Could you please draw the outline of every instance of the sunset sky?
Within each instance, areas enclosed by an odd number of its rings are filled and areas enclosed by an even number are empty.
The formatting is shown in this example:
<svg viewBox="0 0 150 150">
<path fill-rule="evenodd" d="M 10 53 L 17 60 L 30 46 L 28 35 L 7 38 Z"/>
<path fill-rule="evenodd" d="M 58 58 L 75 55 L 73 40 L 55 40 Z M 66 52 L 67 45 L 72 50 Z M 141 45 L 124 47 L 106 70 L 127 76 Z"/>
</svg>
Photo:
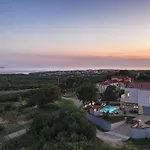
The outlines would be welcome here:
<svg viewBox="0 0 150 150">
<path fill-rule="evenodd" d="M 60 69 L 100 68 L 139 69 L 150 69 L 150 0 L 0 0 L 0 66 L 25 68 L 36 67 L 46 67 Z"/>
</svg>

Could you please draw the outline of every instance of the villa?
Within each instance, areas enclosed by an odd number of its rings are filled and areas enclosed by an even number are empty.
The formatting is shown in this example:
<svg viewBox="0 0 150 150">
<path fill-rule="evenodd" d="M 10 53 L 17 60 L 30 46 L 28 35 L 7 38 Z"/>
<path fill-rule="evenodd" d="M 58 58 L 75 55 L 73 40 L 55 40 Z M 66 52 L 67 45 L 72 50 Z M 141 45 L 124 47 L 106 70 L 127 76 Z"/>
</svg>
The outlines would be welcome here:
<svg viewBox="0 0 150 150">
<path fill-rule="evenodd" d="M 124 88 L 125 91 L 121 98 L 122 109 L 123 108 L 125 108 L 126 111 L 130 111 L 138 109 L 137 110 L 138 114 L 149 115 L 150 115 L 150 82 L 131 82 L 126 86 L 128 87 Z"/>
<path fill-rule="evenodd" d="M 112 75 L 111 80 L 109 80 L 102 82 L 96 84 L 98 88 L 100 93 L 103 93 L 106 89 L 108 86 L 113 85 L 111 86 L 116 86 L 118 90 L 119 89 L 124 88 L 127 84 L 131 82 L 132 79 L 130 77 L 126 76 L 113 76 Z"/>
</svg>

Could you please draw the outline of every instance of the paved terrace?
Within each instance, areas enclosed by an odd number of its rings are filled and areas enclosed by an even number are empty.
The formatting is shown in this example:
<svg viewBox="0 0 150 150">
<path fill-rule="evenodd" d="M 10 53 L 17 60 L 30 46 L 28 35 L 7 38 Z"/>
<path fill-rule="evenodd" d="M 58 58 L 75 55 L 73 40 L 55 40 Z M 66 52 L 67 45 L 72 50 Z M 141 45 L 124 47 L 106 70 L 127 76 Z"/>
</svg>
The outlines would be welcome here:
<svg viewBox="0 0 150 150">
<path fill-rule="evenodd" d="M 112 132 L 116 132 L 114 133 L 120 134 L 127 137 L 130 137 L 130 128 L 131 124 L 128 124 L 126 123 L 117 128 L 111 131 Z"/>
<path fill-rule="evenodd" d="M 133 119 L 134 120 L 141 120 L 143 122 L 148 122 L 146 121 L 150 120 L 150 116 L 148 115 L 140 115 Z"/>
</svg>

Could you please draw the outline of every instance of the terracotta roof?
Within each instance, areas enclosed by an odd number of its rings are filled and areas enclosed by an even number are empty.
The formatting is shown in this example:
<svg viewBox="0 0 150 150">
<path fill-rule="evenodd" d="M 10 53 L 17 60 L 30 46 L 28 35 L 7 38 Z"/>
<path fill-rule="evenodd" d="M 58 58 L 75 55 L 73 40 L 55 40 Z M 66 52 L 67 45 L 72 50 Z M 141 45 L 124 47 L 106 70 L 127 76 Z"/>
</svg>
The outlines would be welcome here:
<svg viewBox="0 0 150 150">
<path fill-rule="evenodd" d="M 127 88 L 134 88 L 141 89 L 150 90 L 150 82 L 130 82 L 127 86 Z"/>
<path fill-rule="evenodd" d="M 97 105 L 91 105 L 92 110 L 93 109 L 97 109 L 102 107 L 98 105 Z"/>
<path fill-rule="evenodd" d="M 98 84 L 105 85 L 109 85 L 113 83 L 119 83 L 128 84 L 124 81 L 112 80 L 107 80 L 109 81 L 101 82 Z"/>
<path fill-rule="evenodd" d="M 112 78 L 116 78 L 122 80 L 131 80 L 131 77 L 127 76 L 112 76 Z"/>
<path fill-rule="evenodd" d="M 103 82 L 98 83 L 100 84 L 103 85 L 107 85 L 111 84 L 107 81 Z"/>
<path fill-rule="evenodd" d="M 111 76 L 114 78 L 120 78 L 124 79 L 125 78 L 130 78 L 128 79 L 132 78 L 128 76 L 123 76 L 119 75 L 121 76 Z"/>
</svg>

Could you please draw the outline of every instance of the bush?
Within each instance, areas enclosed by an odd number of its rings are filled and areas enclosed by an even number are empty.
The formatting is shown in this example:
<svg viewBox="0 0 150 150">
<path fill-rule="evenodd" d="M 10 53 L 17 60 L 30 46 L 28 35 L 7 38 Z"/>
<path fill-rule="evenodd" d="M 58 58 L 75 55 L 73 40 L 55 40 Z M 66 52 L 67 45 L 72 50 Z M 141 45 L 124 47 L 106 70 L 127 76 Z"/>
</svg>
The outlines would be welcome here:
<svg viewBox="0 0 150 150">
<path fill-rule="evenodd" d="M 37 90 L 35 94 L 34 94 L 32 98 L 34 103 L 35 100 L 36 102 L 36 103 L 39 107 L 43 107 L 45 104 L 52 103 L 56 101 L 60 100 L 61 97 L 60 90 L 57 86 L 51 85 L 52 86 L 45 87 Z"/>
<path fill-rule="evenodd" d="M 2 118 L 4 120 L 6 120 L 10 123 L 15 123 L 16 122 L 18 118 L 18 114 L 16 112 L 10 111 L 8 112 L 3 113 Z"/>
<path fill-rule="evenodd" d="M 5 130 L 5 127 L 2 125 L 0 125 L 0 132 Z"/>
<path fill-rule="evenodd" d="M 27 98 L 26 101 L 27 101 L 27 105 L 28 107 L 33 106 L 37 105 L 36 104 L 36 99 L 33 97 L 29 98 Z"/>
<path fill-rule="evenodd" d="M 26 119 L 27 120 L 29 120 L 35 118 L 38 114 L 37 110 L 33 110 L 27 114 Z"/>
<path fill-rule="evenodd" d="M 107 120 L 109 117 L 109 111 L 105 113 L 104 111 L 102 118 Z"/>
<path fill-rule="evenodd" d="M 5 104 L 4 111 L 10 111 L 12 108 L 12 104 L 7 104 L 6 106 Z"/>
</svg>

